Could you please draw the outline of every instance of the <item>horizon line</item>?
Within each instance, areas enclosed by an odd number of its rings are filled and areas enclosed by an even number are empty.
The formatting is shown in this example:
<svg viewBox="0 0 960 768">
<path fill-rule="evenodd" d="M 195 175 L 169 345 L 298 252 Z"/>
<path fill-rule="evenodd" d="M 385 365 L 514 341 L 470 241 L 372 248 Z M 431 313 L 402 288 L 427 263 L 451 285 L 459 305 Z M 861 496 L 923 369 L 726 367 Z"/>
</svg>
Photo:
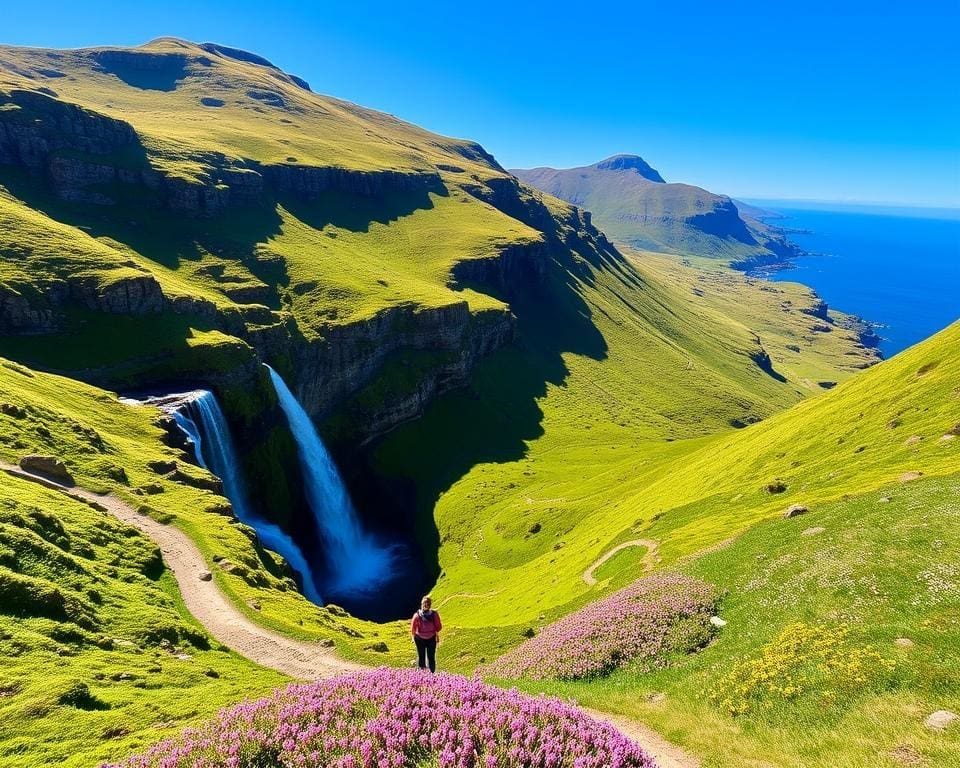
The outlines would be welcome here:
<svg viewBox="0 0 960 768">
<path fill-rule="evenodd" d="M 775 197 L 759 196 L 748 194 L 732 194 L 728 196 L 737 200 L 763 202 L 796 203 L 815 203 L 847 206 L 931 210 L 945 211 L 960 214 L 960 204 L 945 204 L 919 203 L 899 201 L 888 201 L 799 197 Z"/>
</svg>

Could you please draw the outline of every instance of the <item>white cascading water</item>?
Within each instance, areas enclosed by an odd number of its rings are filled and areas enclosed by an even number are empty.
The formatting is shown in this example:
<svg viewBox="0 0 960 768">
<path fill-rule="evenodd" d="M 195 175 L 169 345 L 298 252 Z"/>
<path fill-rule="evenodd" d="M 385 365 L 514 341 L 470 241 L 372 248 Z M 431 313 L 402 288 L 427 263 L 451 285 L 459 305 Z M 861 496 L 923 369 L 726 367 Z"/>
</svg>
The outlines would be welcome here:
<svg viewBox="0 0 960 768">
<path fill-rule="evenodd" d="M 331 576 L 329 585 L 333 592 L 343 595 L 371 593 L 390 578 L 394 559 L 393 551 L 379 545 L 362 527 L 335 464 L 325 447 L 311 419 L 276 371 L 266 365 L 297 446 L 309 503 L 325 547 L 325 554 Z"/>
<path fill-rule="evenodd" d="M 194 455 L 198 464 L 205 469 L 209 469 L 203 455 L 201 447 L 202 440 L 199 429 L 195 421 L 189 416 L 184 414 L 181 410 L 177 409 L 170 412 L 171 415 L 179 428 L 183 431 L 193 448 Z"/>
<path fill-rule="evenodd" d="M 172 411 L 172 416 L 194 446 L 199 463 L 221 479 L 225 494 L 230 501 L 237 517 L 240 521 L 254 528 L 263 546 L 281 555 L 301 577 L 303 592 L 307 598 L 316 604 L 323 605 L 323 600 L 316 586 L 312 570 L 302 552 L 292 538 L 278 526 L 254 513 L 246 495 L 235 447 L 224 415 L 213 393 L 206 390 L 197 390 L 188 401 L 189 416 L 178 410 Z"/>
</svg>

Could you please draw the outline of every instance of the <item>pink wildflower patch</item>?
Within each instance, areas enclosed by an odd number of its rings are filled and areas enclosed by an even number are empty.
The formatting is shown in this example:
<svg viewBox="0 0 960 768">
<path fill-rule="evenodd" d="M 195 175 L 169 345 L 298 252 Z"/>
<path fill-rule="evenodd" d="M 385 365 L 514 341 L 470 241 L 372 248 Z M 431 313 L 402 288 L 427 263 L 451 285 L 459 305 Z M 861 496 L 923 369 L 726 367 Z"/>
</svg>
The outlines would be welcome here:
<svg viewBox="0 0 960 768">
<path fill-rule="evenodd" d="M 427 765 L 454 768 L 492 768 L 508 765 L 527 768 L 655 768 L 654 759 L 608 724 L 597 722 L 576 708 L 554 698 L 528 695 L 454 675 L 431 675 L 416 671 L 383 668 L 310 684 L 292 685 L 268 698 L 247 702 L 222 711 L 214 720 L 109 768 L 277 767 L 338 768 L 416 768 Z"/>
<path fill-rule="evenodd" d="M 633 663 L 647 670 L 668 665 L 670 654 L 688 652 L 707 643 L 714 631 L 709 620 L 715 609 L 718 597 L 716 588 L 700 580 L 677 574 L 666 574 L 643 578 L 606 598 L 596 601 L 544 628 L 542 632 L 501 657 L 484 669 L 485 674 L 504 679 L 550 679 L 569 680 L 601 676 Z"/>
</svg>

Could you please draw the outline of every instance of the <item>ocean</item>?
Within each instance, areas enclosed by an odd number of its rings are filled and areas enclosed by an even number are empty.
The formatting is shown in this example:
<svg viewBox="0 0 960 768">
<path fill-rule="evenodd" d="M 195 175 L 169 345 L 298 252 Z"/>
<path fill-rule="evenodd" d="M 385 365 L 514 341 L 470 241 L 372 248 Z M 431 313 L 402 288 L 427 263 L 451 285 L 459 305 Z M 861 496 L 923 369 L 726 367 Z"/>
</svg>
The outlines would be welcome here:
<svg viewBox="0 0 960 768">
<path fill-rule="evenodd" d="M 790 239 L 810 254 L 794 260 L 790 268 L 761 273 L 770 280 L 800 282 L 813 288 L 833 309 L 855 314 L 870 322 L 882 339 L 880 350 L 888 358 L 960 319 L 960 211 L 850 207 L 812 208 L 770 201 L 750 201 L 754 204 L 785 217 L 767 222 L 787 230 Z"/>
</svg>

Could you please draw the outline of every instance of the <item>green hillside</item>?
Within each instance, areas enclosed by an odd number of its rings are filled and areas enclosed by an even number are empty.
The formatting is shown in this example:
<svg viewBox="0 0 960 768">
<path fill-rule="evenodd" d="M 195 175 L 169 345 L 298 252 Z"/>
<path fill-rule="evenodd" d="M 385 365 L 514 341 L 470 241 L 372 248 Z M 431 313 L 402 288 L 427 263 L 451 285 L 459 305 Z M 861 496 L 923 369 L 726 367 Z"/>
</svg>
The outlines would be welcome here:
<svg viewBox="0 0 960 768">
<path fill-rule="evenodd" d="M 888 701 L 875 691 L 849 705 L 846 730 L 828 717 L 738 720 L 702 699 L 703 690 L 793 622 L 870 622 L 855 640 L 889 645 L 890 632 L 913 633 L 919 646 L 943 649 L 956 639 L 956 595 L 949 591 L 930 617 L 917 589 L 889 590 L 865 608 L 865 590 L 933 572 L 952 557 L 957 543 L 919 512 L 928 506 L 950 517 L 958 464 L 960 324 L 881 364 L 850 322 L 801 285 L 760 281 L 724 268 L 729 261 L 776 252 L 724 197 L 668 183 L 638 158 L 617 158 L 587 169 L 589 179 L 613 180 L 602 197 L 580 199 L 580 181 L 544 193 L 520 183 L 476 143 L 442 136 L 318 92 L 259 57 L 222 46 L 163 39 L 138 47 L 62 51 L 0 47 L 0 461 L 13 465 L 29 454 L 59 457 L 80 487 L 115 496 L 194 539 L 216 583 L 249 619 L 278 633 L 333 644 L 341 656 L 370 664 L 410 664 L 406 622 L 375 623 L 304 599 L 287 565 L 235 519 L 213 476 L 195 465 L 178 432 L 159 410 L 122 401 L 116 394 L 211 388 L 225 408 L 255 506 L 292 532 L 306 515 L 296 448 L 260 362 L 281 371 L 335 453 L 365 523 L 411 532 L 445 622 L 442 666 L 468 674 L 556 619 L 654 570 L 683 569 L 727 590 L 720 607 L 731 623 L 708 649 L 650 677 L 629 668 L 608 679 L 561 687 L 592 706 L 646 719 L 718 766 L 725 757 L 711 732 L 740 740 L 735 765 L 830 765 L 815 739 L 831 744 L 855 732 L 842 765 L 867 765 L 886 741 L 911 738 L 906 720 L 875 738 L 866 735 L 871 719 L 957 703 L 951 663 L 909 662 Z M 81 765 L 126 754 L 240 699 L 260 695 L 283 679 L 221 648 L 191 619 L 150 541 L 98 509 L 0 472 L 0 762 L 14 766 Z M 798 522 L 847 532 L 834 552 L 860 579 L 770 606 L 777 586 L 807 579 L 800 565 L 822 539 L 795 535 L 798 521 L 779 519 L 791 503 L 810 508 Z M 605 200 L 634 205 L 650 189 L 648 221 L 662 224 L 654 239 L 630 239 L 627 216 L 601 222 L 558 196 L 590 208 Z M 751 588 L 759 555 L 781 547 L 783 556 L 763 587 Z M 954 746 L 916 741 L 923 754 L 952 757 Z M 669 689 L 667 705 L 647 706 L 642 694 Z"/>
<path fill-rule="evenodd" d="M 790 255 L 794 248 L 784 237 L 752 215 L 756 210 L 741 211 L 732 199 L 689 184 L 665 182 L 661 175 L 637 155 L 617 155 L 589 166 L 567 169 L 539 168 L 510 170 L 519 178 L 532 186 L 587 210 L 593 214 L 595 223 L 616 242 L 635 248 L 705 258 L 738 264 L 775 262 Z"/>
<path fill-rule="evenodd" d="M 696 410 L 697 399 L 674 401 L 689 422 L 687 440 L 659 440 L 628 403 L 657 396 L 654 381 L 670 374 L 662 362 L 642 392 L 630 392 L 623 381 L 600 378 L 601 362 L 570 357 L 571 375 L 559 386 L 549 386 L 537 401 L 538 419 L 525 434 L 516 434 L 524 412 L 497 369 L 501 365 L 517 371 L 522 360 L 494 358 L 480 368 L 471 392 L 446 396 L 417 422 L 398 429 L 379 446 L 377 457 L 384 470 L 417 477 L 424 505 L 435 503 L 433 514 L 441 541 L 439 594 L 471 593 L 471 598 L 452 602 L 446 611 L 462 625 L 477 628 L 514 627 L 598 591 L 580 577 L 589 566 L 617 543 L 638 538 L 658 541 L 657 564 L 664 567 L 723 542 L 796 503 L 811 506 L 897 481 L 904 474 L 946 475 L 957 470 L 957 441 L 947 437 L 956 428 L 960 327 L 957 323 L 928 341 L 826 392 L 744 430 L 693 438 L 708 413 Z M 465 456 L 462 473 L 438 480 L 435 466 L 451 464 L 450 456 Z M 778 480 L 786 488 L 778 493 L 767 489 Z M 618 556 L 630 561 L 631 549 Z"/>
<path fill-rule="evenodd" d="M 755 766 L 896 766 L 902 754 L 948 765 L 960 756 L 957 733 L 939 734 L 925 728 L 922 721 L 936 709 L 955 710 L 960 700 L 955 654 L 960 601 L 955 564 L 960 547 L 956 534 L 960 375 L 960 323 L 938 335 L 826 392 L 741 431 L 682 441 L 616 440 L 617 430 L 598 410 L 586 392 L 599 386 L 587 363 L 538 401 L 545 433 L 528 436 L 521 451 L 497 456 L 492 448 L 518 416 L 488 362 L 474 380 L 472 393 L 445 397 L 420 422 L 400 429 L 383 443 L 378 456 L 384 467 L 413 474 L 463 454 L 464 434 L 475 435 L 486 461 L 434 488 L 442 575 L 435 591 L 456 630 L 446 639 L 444 653 L 466 672 L 514 647 L 549 622 L 650 572 L 680 568 L 725 590 L 720 613 L 728 623 L 708 649 L 650 675 L 639 664 L 592 682 L 557 684 L 508 681 L 641 719 L 718 768 Z M 742 664 L 782 646 L 796 624 L 849 634 L 835 649 L 837 665 L 874 651 L 894 667 L 871 683 L 846 682 L 826 709 L 818 708 L 817 696 L 835 696 L 829 678 L 795 700 L 760 699 L 760 709 L 736 717 L 705 695 Z M 814 666 L 818 639 L 795 662 Z M 786 509 L 797 503 L 809 510 L 795 519 L 783 520 Z M 604 560 L 620 544 L 643 540 Z M 902 637 L 914 644 L 905 650 L 892 641 Z M 437 446 L 418 456 L 412 446 Z M 452 413 L 459 414 L 456 430 L 448 429 Z"/>
<path fill-rule="evenodd" d="M 421 414 L 432 397 L 466 384 L 479 361 L 498 349 L 523 349 L 522 326 L 557 324 L 547 361 L 533 365 L 527 398 L 563 378 L 559 356 L 569 353 L 605 361 L 613 334 L 638 334 L 604 370 L 635 392 L 647 391 L 652 361 L 663 359 L 685 394 L 647 396 L 631 406 L 649 434 L 686 436 L 759 419 L 876 359 L 799 288 L 750 312 L 723 298 L 693 301 L 651 262 L 647 273 L 611 246 L 578 209 L 522 186 L 475 143 L 444 138 L 384 115 L 313 92 L 257 56 L 219 46 L 162 39 L 136 49 L 0 50 L 0 355 L 107 387 L 138 390 L 203 384 L 217 391 L 244 448 L 242 458 L 256 502 L 287 524 L 303 501 L 297 479 L 283 469 L 295 460 L 258 361 L 267 361 L 283 373 L 345 459 L 360 445 Z M 609 332 L 597 330 L 591 301 L 601 317 L 616 318 Z M 690 270 L 683 272 L 694 298 L 703 293 Z M 546 299 L 542 307 L 519 309 L 534 293 Z M 690 396 L 699 401 L 692 411 L 674 406 Z"/>
<path fill-rule="evenodd" d="M 645 674 L 629 668 L 593 683 L 542 684 L 534 688 L 577 699 L 582 705 L 616 711 L 644 721 L 700 757 L 705 767 L 739 768 L 761 764 L 795 768 L 845 766 L 893 768 L 904 765 L 948 766 L 960 763 L 960 737 L 954 728 L 941 733 L 924 727 L 924 720 L 935 710 L 957 711 L 960 701 L 958 657 L 950 651 L 960 643 L 960 591 L 957 580 L 959 474 L 922 479 L 905 486 L 895 481 L 868 493 L 854 493 L 820 505 L 795 520 L 770 519 L 750 530 L 730 545 L 684 564 L 681 570 L 712 582 L 727 592 L 719 612 L 727 623 L 707 648 L 674 663 L 672 668 Z M 748 694 L 733 697 L 738 707 L 749 701 L 749 712 L 732 716 L 722 703 L 731 693 L 722 683 L 733 671 L 764 658 L 773 673 L 770 683 L 780 689 L 816 666 L 817 644 L 839 630 L 848 636 L 830 647 L 834 662 L 856 670 L 860 653 L 876 653 L 887 666 L 863 684 L 837 673 L 803 686 L 788 698 L 753 683 Z M 782 649 L 819 628 L 824 629 L 791 654 Z"/>
</svg>

